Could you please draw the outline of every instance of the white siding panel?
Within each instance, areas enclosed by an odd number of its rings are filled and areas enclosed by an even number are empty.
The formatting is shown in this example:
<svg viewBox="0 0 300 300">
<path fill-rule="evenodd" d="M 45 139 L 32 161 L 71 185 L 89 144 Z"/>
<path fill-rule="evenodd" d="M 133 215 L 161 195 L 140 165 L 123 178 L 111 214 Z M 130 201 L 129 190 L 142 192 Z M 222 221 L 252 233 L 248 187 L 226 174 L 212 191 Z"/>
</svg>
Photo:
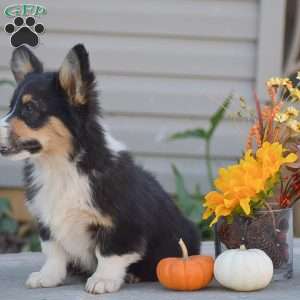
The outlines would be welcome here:
<svg viewBox="0 0 300 300">
<path fill-rule="evenodd" d="M 2 110 L 6 111 L 8 108 L 9 103 L 14 89 L 11 85 L 6 84 L 0 86 L 0 110 Z M 3 73 L 4 72 L 0 72 L 0 80 L 5 79 L 12 79 L 10 73 L 8 77 L 7 72 Z"/>
<path fill-rule="evenodd" d="M 249 1 L 222 1 L 208 0 L 204 1 L 184 0 L 118 0 L 102 1 L 96 0 L 85 2 L 81 2 L 77 1 L 76 6 L 72 4 L 76 1 L 67 0 L 59 1 L 59 9 L 56 2 L 48 0 L 42 0 L 38 3 L 43 3 L 48 9 L 48 14 L 44 19 L 49 31 L 53 30 L 58 31 L 63 30 L 72 32 L 76 31 L 83 32 L 106 33 L 125 35 L 144 35 L 196 37 L 209 38 L 251 39 L 252 40 L 256 39 L 257 9 L 257 4 L 255 0 Z M 68 14 L 73 16 L 73 22 L 66 18 Z"/>
<path fill-rule="evenodd" d="M 0 187 L 19 187 L 23 185 L 23 178 L 22 171 L 23 163 L 21 162 L 11 161 L 4 158 L 0 157 Z"/>
<path fill-rule="evenodd" d="M 208 79 L 190 79 L 168 78 L 105 75 L 100 74 L 97 78 L 98 88 L 101 94 L 101 104 L 105 112 L 110 114 L 143 115 L 201 117 L 205 118 L 215 112 L 217 108 L 224 100 L 227 95 L 233 93 L 237 96 L 243 96 L 251 100 L 253 91 L 253 81 L 243 81 Z M 9 86 L 1 87 L 0 109 L 7 109 L 13 88 Z M 9 71 L 0 71 L 0 79 L 4 78 L 13 79 Z M 236 110 L 238 105 L 238 101 L 233 101 L 231 108 L 232 112 Z"/>
<path fill-rule="evenodd" d="M 187 77 L 195 76 L 240 78 L 249 79 L 253 79 L 255 72 L 255 44 L 248 42 L 242 43 L 230 41 L 226 42 L 212 41 L 198 41 L 150 38 L 100 36 L 96 39 L 91 35 L 72 35 L 47 33 L 43 38 L 43 42 L 47 47 L 41 45 L 35 52 L 46 61 L 46 66 L 58 67 L 69 49 L 79 42 L 84 43 L 89 50 L 91 55 L 91 60 L 93 69 L 104 73 L 112 73 L 117 74 L 122 73 L 145 74 L 143 75 L 151 74 Z M 3 31 L 0 35 L 0 46 L 1 50 L 0 63 L 0 67 L 4 68 L 8 66 L 8 58 L 11 52 L 11 48 Z"/>
<path fill-rule="evenodd" d="M 174 176 L 171 170 L 171 164 L 175 165 L 178 169 L 184 176 L 185 184 L 189 191 L 194 191 L 196 184 L 199 184 L 202 192 L 207 192 L 209 185 L 207 175 L 207 171 L 205 161 L 201 159 L 178 158 L 168 157 L 167 156 L 161 157 L 156 157 L 142 156 L 136 155 L 136 161 L 146 169 L 152 172 L 160 182 L 163 182 L 166 189 L 171 192 L 175 191 L 175 183 Z M 234 160 L 214 160 L 212 163 L 213 168 L 216 170 L 221 167 L 234 163 Z"/>
<path fill-rule="evenodd" d="M 163 183 L 168 192 L 175 192 L 174 177 L 171 169 L 171 165 L 174 164 L 185 177 L 186 186 L 190 191 L 194 190 L 196 184 L 200 183 L 203 191 L 207 191 L 208 183 L 205 162 L 200 159 L 165 157 L 156 157 L 135 155 L 137 163 L 149 171 L 153 173 L 158 180 Z M 10 161 L 0 157 L 0 170 L 2 175 L 0 177 L 0 187 L 19 187 L 23 185 L 23 178 L 22 171 L 23 163 L 21 162 Z M 213 165 L 214 169 L 233 163 L 233 160 L 214 160 Z"/>
<path fill-rule="evenodd" d="M 207 128 L 208 121 L 198 120 L 200 121 L 186 119 L 166 118 L 132 117 L 122 116 L 106 116 L 105 121 L 114 136 L 127 144 L 130 149 L 137 153 L 151 154 L 168 156 L 195 157 L 203 157 L 204 153 L 204 142 L 193 139 L 170 141 L 169 137 L 177 131 L 187 129 L 198 127 Z M 215 157 L 227 158 L 232 159 L 241 155 L 246 140 L 249 124 L 245 122 L 236 122 L 226 121 L 217 129 L 215 138 L 212 147 L 212 152 Z"/>
<path fill-rule="evenodd" d="M 181 118 L 134 116 L 129 116 L 104 114 L 103 124 L 107 126 L 113 135 L 115 137 L 126 144 L 131 152 L 138 154 L 144 154 L 157 156 L 161 155 L 168 156 L 199 158 L 204 157 L 204 145 L 203 141 L 195 139 L 171 140 L 170 137 L 173 133 L 187 129 L 191 129 L 196 127 L 207 128 L 209 122 L 205 120 L 198 120 Z M 219 158 L 234 159 L 239 156 L 242 152 L 245 144 L 249 126 L 248 122 L 228 121 L 223 122 L 221 126 L 216 131 L 214 140 L 211 147 L 213 156 Z M 4 115 L 7 111 L 7 109 L 0 110 L 0 115 Z"/>
<path fill-rule="evenodd" d="M 121 76 L 100 76 L 99 81 L 100 88 L 102 91 L 102 102 L 105 111 L 114 113 L 127 114 L 132 114 L 176 116 L 197 116 L 206 117 L 214 113 L 219 105 L 223 102 L 225 97 L 232 93 L 238 96 L 243 96 L 247 99 L 251 99 L 253 91 L 253 81 L 242 81 L 207 79 L 188 79 L 166 78 L 149 78 Z M 231 110 L 237 109 L 237 101 L 233 101 Z"/>
<path fill-rule="evenodd" d="M 257 49 L 258 47 L 257 62 L 256 87 L 259 96 L 263 99 L 267 99 L 267 93 L 265 87 L 265 82 L 271 77 L 282 75 L 284 42 L 285 17 L 285 13 L 287 0 L 277 0 L 275 8 L 273 6 L 274 0 L 262 0 L 260 3 L 260 20 L 258 36 L 258 42 Z"/>
<path fill-rule="evenodd" d="M 168 136 L 177 131 L 199 126 L 207 127 L 209 117 L 218 107 L 227 95 L 232 92 L 250 99 L 256 79 L 264 70 L 260 71 L 257 65 L 258 49 L 257 40 L 261 22 L 259 12 L 262 0 L 95 0 L 83 1 L 61 0 L 59 1 L 41 0 L 37 2 L 48 7 L 48 15 L 41 19 L 47 30 L 41 37 L 41 44 L 35 51 L 47 67 L 56 68 L 60 65 L 68 50 L 79 42 L 84 43 L 90 52 L 91 64 L 97 75 L 106 122 L 115 136 L 127 144 L 141 164 L 154 173 L 169 191 L 174 191 L 174 180 L 171 171 L 171 163 L 175 163 L 185 176 L 190 190 L 198 181 L 202 183 L 204 190 L 207 186 L 206 172 L 203 158 L 204 152 L 204 143 L 194 140 L 168 141 Z M 226 120 L 218 130 L 212 145 L 215 167 L 230 163 L 243 151 L 248 125 L 245 121 L 240 123 Z M 0 160 L 0 169 L 5 176 L 1 176 L 0 186 L 12 186 L 21 184 L 20 164 Z M 12 77 L 8 72 L 12 49 L 9 45 L 8 37 L 1 29 L 0 36 L 0 78 Z M 6 110 L 12 89 L 0 87 L 0 108 L 2 112 Z M 12 1 L 4 0 L 0 5 L 1 9 Z M 6 23 L 7 19 L 1 25 Z"/>
</svg>

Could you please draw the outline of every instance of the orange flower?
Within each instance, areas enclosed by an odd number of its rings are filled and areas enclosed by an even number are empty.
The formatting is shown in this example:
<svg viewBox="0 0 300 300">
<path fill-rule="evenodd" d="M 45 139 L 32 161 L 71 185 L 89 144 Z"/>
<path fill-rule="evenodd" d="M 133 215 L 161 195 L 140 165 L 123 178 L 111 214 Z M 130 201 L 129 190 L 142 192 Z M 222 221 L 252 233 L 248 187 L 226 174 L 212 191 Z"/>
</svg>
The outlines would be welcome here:
<svg viewBox="0 0 300 300">
<path fill-rule="evenodd" d="M 206 210 L 203 215 L 204 220 L 214 215 L 214 218 L 210 225 L 212 225 L 217 222 L 220 217 L 228 216 L 234 213 L 237 208 L 241 208 L 244 214 L 249 215 L 251 212 L 251 204 L 256 201 L 258 194 L 270 188 L 266 183 L 278 173 L 283 164 L 295 162 L 297 159 L 297 154 L 291 153 L 286 156 L 283 155 L 284 149 L 282 145 L 278 143 L 274 143 L 264 142 L 262 146 L 256 151 L 256 157 L 253 156 L 251 150 L 247 151 L 243 158 L 238 164 L 233 165 L 220 169 L 218 178 L 214 182 L 215 186 L 219 192 L 215 191 L 209 192 L 205 197 L 204 206 Z"/>
<path fill-rule="evenodd" d="M 279 170 L 282 165 L 287 163 L 291 163 L 295 162 L 298 158 L 296 154 L 292 153 L 291 153 L 285 157 L 283 156 L 284 150 L 283 145 L 277 142 L 272 144 L 268 142 L 265 142 L 262 147 L 258 149 L 256 154 L 257 158 L 257 159 L 262 165 L 263 177 L 267 179 L 275 175 Z"/>
<path fill-rule="evenodd" d="M 211 224 L 212 225 L 217 222 L 218 219 L 222 216 L 226 216 L 230 214 L 231 210 L 225 206 L 224 199 L 223 195 L 217 192 L 213 191 L 209 193 L 205 196 L 206 201 L 203 207 L 207 207 L 206 211 L 204 212 L 203 217 L 204 219 L 208 219 L 212 214 L 216 215 L 214 219 Z"/>
</svg>

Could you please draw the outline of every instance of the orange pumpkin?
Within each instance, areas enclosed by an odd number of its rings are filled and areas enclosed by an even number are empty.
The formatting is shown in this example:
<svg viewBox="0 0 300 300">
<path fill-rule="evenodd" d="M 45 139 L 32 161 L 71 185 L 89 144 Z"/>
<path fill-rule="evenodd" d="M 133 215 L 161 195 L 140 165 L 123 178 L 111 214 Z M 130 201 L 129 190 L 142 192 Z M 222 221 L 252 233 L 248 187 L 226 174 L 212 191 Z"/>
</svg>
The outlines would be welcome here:
<svg viewBox="0 0 300 300">
<path fill-rule="evenodd" d="M 188 251 L 186 246 L 182 239 L 180 239 L 179 244 L 181 248 L 182 252 L 182 258 L 172 257 L 163 259 L 158 263 L 156 271 L 157 271 L 157 276 L 161 284 L 165 287 L 171 289 L 183 291 L 188 291 L 197 290 L 205 287 L 209 284 L 213 277 L 213 269 L 214 261 L 212 257 L 208 256 L 199 256 L 201 255 L 188 256 Z"/>
</svg>

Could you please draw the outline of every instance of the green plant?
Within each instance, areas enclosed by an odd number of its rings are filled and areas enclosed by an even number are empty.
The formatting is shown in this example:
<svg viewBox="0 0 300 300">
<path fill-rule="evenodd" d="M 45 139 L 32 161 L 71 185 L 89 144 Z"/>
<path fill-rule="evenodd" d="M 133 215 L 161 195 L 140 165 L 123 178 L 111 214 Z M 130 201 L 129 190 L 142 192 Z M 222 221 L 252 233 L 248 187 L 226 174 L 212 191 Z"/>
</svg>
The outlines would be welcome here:
<svg viewBox="0 0 300 300">
<path fill-rule="evenodd" d="M 173 175 L 174 173 L 175 179 L 176 189 L 175 202 L 180 209 L 183 213 L 185 215 L 191 220 L 197 224 L 201 232 L 204 239 L 212 239 L 212 234 L 211 229 L 206 221 L 201 220 L 201 216 L 203 212 L 203 200 L 204 198 L 200 191 L 199 185 L 196 186 L 192 194 L 187 191 L 184 179 L 182 175 L 176 167 L 175 165 L 172 165 Z"/>
<path fill-rule="evenodd" d="M 17 233 L 18 225 L 16 221 L 12 218 L 11 212 L 11 208 L 9 200 L 5 198 L 0 198 L 0 234 L 7 233 L 11 234 L 15 234 Z"/>
<path fill-rule="evenodd" d="M 200 191 L 200 186 L 196 185 L 194 192 L 191 194 L 187 191 L 183 176 L 177 168 L 173 165 L 172 168 L 175 177 L 176 191 L 175 199 L 178 206 L 188 218 L 197 223 L 201 230 L 204 239 L 208 239 L 212 237 L 212 232 L 207 221 L 200 220 L 203 212 L 203 195 Z M 230 95 L 213 115 L 209 119 L 209 129 L 199 128 L 191 129 L 175 133 L 170 138 L 174 140 L 192 138 L 199 139 L 205 143 L 205 159 L 207 171 L 207 175 L 211 189 L 213 185 L 213 173 L 211 151 L 211 143 L 215 132 L 223 119 L 233 97 Z"/>
<path fill-rule="evenodd" d="M 38 236 L 36 228 L 33 224 L 26 224 L 15 220 L 12 215 L 12 209 L 9 200 L 5 198 L 0 198 L 0 253 L 4 253 L 26 251 L 40 251 L 40 245 Z"/>
<path fill-rule="evenodd" d="M 15 83 L 13 80 L 5 79 L 0 79 L 0 86 L 7 85 L 12 86 L 10 87 L 15 87 L 16 84 Z"/>
</svg>

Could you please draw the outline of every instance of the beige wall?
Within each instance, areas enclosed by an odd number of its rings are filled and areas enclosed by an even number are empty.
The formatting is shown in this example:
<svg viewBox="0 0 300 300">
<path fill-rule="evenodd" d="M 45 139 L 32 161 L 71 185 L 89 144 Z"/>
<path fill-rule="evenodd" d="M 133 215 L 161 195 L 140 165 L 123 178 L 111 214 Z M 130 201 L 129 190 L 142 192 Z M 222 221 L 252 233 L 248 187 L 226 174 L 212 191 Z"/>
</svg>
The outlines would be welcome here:
<svg viewBox="0 0 300 300">
<path fill-rule="evenodd" d="M 4 188 L 0 189 L 0 198 L 2 197 L 7 198 L 11 201 L 13 212 L 13 214 L 17 220 L 22 221 L 27 221 L 31 218 L 25 206 L 24 195 L 24 190 L 22 189 L 8 189 L 10 188 L 2 189 Z"/>
</svg>

